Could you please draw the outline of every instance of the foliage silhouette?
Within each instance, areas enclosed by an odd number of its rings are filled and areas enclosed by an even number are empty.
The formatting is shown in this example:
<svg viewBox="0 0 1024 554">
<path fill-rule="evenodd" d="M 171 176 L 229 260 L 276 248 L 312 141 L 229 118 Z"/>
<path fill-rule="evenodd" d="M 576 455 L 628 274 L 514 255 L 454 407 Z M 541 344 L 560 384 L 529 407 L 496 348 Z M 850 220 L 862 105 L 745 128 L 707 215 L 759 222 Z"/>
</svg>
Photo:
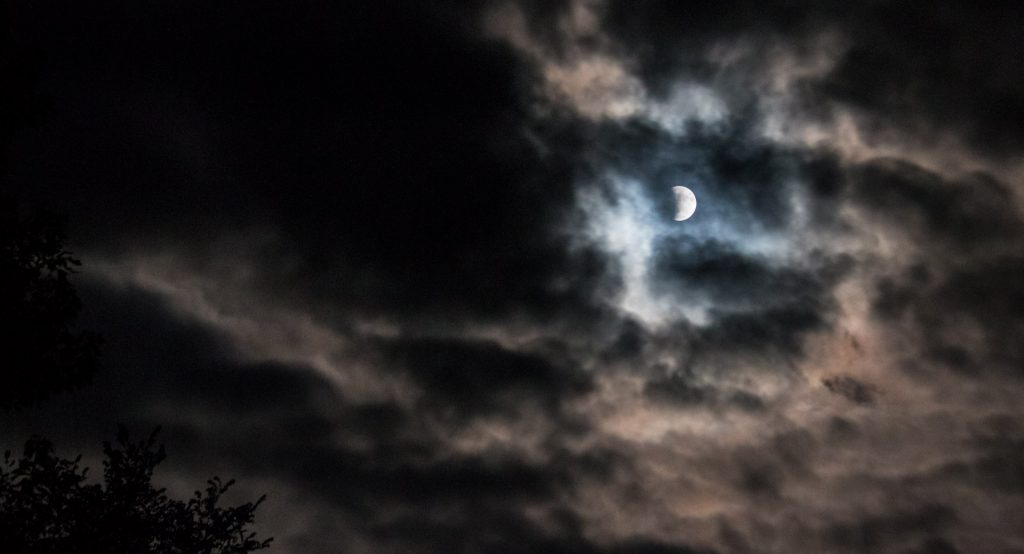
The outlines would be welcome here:
<svg viewBox="0 0 1024 554">
<path fill-rule="evenodd" d="M 154 469 L 165 457 L 163 446 L 156 446 L 156 431 L 145 441 L 133 442 L 122 427 L 114 445 L 104 443 L 103 484 L 87 482 L 87 468 L 80 468 L 80 457 L 70 460 L 57 457 L 50 442 L 35 436 L 26 443 L 23 455 L 17 461 L 8 451 L 0 470 L 0 552 L 18 553 L 65 554 L 240 554 L 267 548 L 272 539 L 259 539 L 247 527 L 253 522 L 255 510 L 265 498 L 233 507 L 222 507 L 217 504 L 235 481 L 224 482 L 215 477 L 207 482 L 207 487 L 185 502 L 168 498 L 164 489 L 155 489 L 151 482 Z"/>
<path fill-rule="evenodd" d="M 250 528 L 262 499 L 230 508 L 219 506 L 223 496 L 235 482 L 214 478 L 186 501 L 172 499 L 152 485 L 153 470 L 165 457 L 164 448 L 156 445 L 156 431 L 145 441 L 133 442 L 122 428 L 114 445 L 105 442 L 102 484 L 86 478 L 88 469 L 80 466 L 81 457 L 69 460 L 58 457 L 51 442 L 35 436 L 26 443 L 23 454 L 16 459 L 9 451 L 0 462 L 0 553 L 9 554 L 240 554 L 267 548 L 272 539 L 258 539 Z M 89 385 L 99 368 L 99 335 L 73 329 L 82 306 L 69 277 L 80 264 L 66 249 L 66 219 L 35 205 L 25 204 L 3 192 L 18 179 L 10 174 L 10 148 L 16 130 L 30 126 L 49 104 L 36 85 L 35 69 L 41 60 L 40 53 L 23 48 L 14 37 L 14 6 L 0 2 L 0 73 L 4 78 L 0 93 L 0 311 L 6 324 L 0 336 L 0 351 L 6 356 L 0 368 L 0 412 L 34 407 L 53 395 Z M 21 183 L 21 189 L 30 191 L 32 186 Z"/>
<path fill-rule="evenodd" d="M 69 277 L 81 263 L 65 250 L 65 219 L 40 208 L 28 206 L 12 198 L 0 198 L 0 311 L 9 323 L 0 337 L 0 349 L 5 355 L 3 385 L 0 389 L 0 408 L 15 409 L 36 405 L 55 393 L 77 389 L 89 383 L 99 367 L 99 336 L 86 331 L 75 331 L 72 327 L 80 311 L 80 301 Z"/>
</svg>

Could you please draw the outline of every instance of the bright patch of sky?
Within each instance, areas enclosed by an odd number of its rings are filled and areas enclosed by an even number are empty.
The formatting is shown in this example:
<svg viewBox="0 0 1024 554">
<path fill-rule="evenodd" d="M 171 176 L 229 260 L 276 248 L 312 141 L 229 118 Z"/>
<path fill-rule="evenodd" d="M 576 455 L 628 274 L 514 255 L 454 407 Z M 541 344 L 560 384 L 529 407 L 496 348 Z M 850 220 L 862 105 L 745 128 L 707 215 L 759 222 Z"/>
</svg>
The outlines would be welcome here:
<svg viewBox="0 0 1024 554">
<path fill-rule="evenodd" d="M 612 301 L 617 307 L 650 327 L 658 327 L 682 319 L 696 325 L 708 324 L 708 311 L 713 308 L 709 299 L 693 294 L 685 298 L 660 292 L 653 282 L 652 268 L 659 249 L 667 242 L 679 247 L 682 253 L 707 242 L 725 243 L 740 253 L 782 261 L 794 254 L 790 238 L 783 232 L 750 232 L 750 225 L 736 220 L 736 211 L 728 207 L 729 200 L 716 193 L 711 186 L 688 183 L 698 194 L 698 209 L 693 218 L 684 222 L 673 221 L 673 198 L 671 189 L 665 189 L 660 197 L 652 197 L 652 191 L 637 179 L 610 175 L 606 191 L 593 187 L 580 194 L 578 203 L 588 222 L 584 230 L 584 237 L 617 260 L 621 288 Z"/>
</svg>

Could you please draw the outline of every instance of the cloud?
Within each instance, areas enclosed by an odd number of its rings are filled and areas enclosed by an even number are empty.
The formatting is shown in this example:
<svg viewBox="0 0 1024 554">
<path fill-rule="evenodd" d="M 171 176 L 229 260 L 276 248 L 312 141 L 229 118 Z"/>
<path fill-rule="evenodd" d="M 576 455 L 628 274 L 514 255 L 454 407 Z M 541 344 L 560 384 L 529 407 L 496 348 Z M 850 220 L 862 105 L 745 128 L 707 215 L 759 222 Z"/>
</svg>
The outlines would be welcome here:
<svg viewBox="0 0 1024 554">
<path fill-rule="evenodd" d="M 838 524 L 831 530 L 832 540 L 836 546 L 857 551 L 870 551 L 884 547 L 886 543 L 894 539 L 898 540 L 903 536 L 920 532 L 931 533 L 940 532 L 956 520 L 955 511 L 943 505 L 929 505 L 909 513 L 897 513 L 868 518 L 854 524 Z M 942 538 L 932 538 L 927 541 L 929 547 L 940 551 L 951 548 Z"/>
<path fill-rule="evenodd" d="M 830 392 L 844 397 L 854 403 L 864 405 L 870 405 L 874 404 L 878 390 L 869 384 L 864 383 L 850 376 L 836 376 L 822 381 L 822 383 Z"/>
<path fill-rule="evenodd" d="M 1017 14 L 947 5 L 814 3 L 576 1 L 364 6 L 303 2 L 285 11 L 261 2 L 243 8 L 114 4 L 103 12 L 19 10 L 19 46 L 39 53 L 33 86 L 50 106 L 11 140 L 5 183 L 30 197 L 51 199 L 71 216 L 74 250 L 82 259 L 83 325 L 106 336 L 105 371 L 93 388 L 3 425 L 7 439 L 37 431 L 87 453 L 121 421 L 140 428 L 162 423 L 169 449 L 168 485 L 179 491 L 216 472 L 270 496 L 260 523 L 281 551 L 454 552 L 908 552 L 1005 551 L 1019 541 L 1021 343 L 1022 224 L 1015 124 L 1021 95 L 1011 47 Z M 700 206 L 691 221 L 672 222 L 672 185 L 693 188 Z"/>
</svg>

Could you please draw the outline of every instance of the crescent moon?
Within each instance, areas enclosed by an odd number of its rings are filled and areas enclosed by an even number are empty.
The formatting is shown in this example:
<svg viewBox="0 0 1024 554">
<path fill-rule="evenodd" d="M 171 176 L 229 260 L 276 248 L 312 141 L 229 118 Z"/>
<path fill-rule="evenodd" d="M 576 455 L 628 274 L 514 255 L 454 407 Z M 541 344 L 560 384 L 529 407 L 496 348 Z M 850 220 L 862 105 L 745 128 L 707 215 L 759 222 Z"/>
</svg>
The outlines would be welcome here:
<svg viewBox="0 0 1024 554">
<path fill-rule="evenodd" d="M 689 219 L 695 212 L 697 205 L 696 197 L 693 192 L 689 188 L 681 186 L 676 186 L 672 188 L 676 201 L 676 208 L 675 221 L 683 221 Z"/>
</svg>

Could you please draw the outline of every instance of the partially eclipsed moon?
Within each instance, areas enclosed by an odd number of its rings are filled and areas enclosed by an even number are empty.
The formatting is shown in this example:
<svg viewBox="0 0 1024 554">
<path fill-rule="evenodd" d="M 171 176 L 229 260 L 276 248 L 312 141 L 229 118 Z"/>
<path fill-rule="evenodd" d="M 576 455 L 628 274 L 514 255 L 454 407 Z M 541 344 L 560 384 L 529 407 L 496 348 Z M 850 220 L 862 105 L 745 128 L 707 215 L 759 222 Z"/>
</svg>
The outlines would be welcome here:
<svg viewBox="0 0 1024 554">
<path fill-rule="evenodd" d="M 676 213 L 674 219 L 677 221 L 683 221 L 690 218 L 695 212 L 697 205 L 696 197 L 690 189 L 682 186 L 676 186 L 672 188 L 676 201 Z"/>
</svg>

